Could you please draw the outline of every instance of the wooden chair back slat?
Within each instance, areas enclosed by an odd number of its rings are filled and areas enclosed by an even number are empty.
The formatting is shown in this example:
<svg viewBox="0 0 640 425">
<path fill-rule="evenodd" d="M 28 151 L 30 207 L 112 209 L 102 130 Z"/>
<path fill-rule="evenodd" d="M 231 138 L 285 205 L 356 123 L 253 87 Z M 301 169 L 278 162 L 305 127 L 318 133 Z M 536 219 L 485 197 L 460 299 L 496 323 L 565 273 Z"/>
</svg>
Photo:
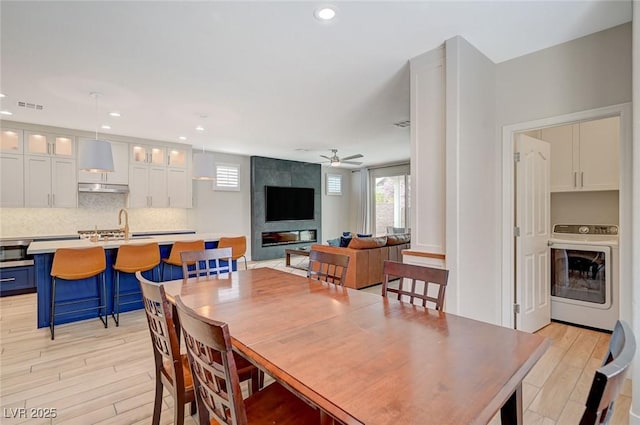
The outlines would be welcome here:
<svg viewBox="0 0 640 425">
<path fill-rule="evenodd" d="M 610 342 L 608 351 L 603 361 L 603 365 L 596 371 L 586 403 L 586 408 L 579 425 L 608 424 L 613 414 L 615 401 L 624 383 L 630 365 L 633 359 L 636 349 L 635 337 L 629 325 L 623 321 L 617 321 Z"/>
<path fill-rule="evenodd" d="M 203 279 L 209 279 L 214 276 L 219 277 L 221 273 L 230 273 L 232 270 L 232 248 L 217 248 L 211 249 L 192 251 L 185 251 L 181 253 L 181 257 L 183 273 L 183 278 L 185 282 L 190 278 Z M 222 263 L 223 259 L 226 263 Z"/>
<path fill-rule="evenodd" d="M 319 280 L 338 285 L 343 286 L 346 276 L 350 258 L 345 255 L 314 250 L 309 251 L 309 263 L 307 275 L 308 278 Z"/>
<path fill-rule="evenodd" d="M 393 293 L 397 294 L 397 299 L 403 302 L 403 297 L 408 297 L 411 304 L 413 304 L 415 299 L 422 300 L 422 306 L 427 308 L 427 302 L 432 302 L 437 310 L 442 310 L 444 306 L 444 301 L 449 271 L 444 269 L 440 269 L 385 260 L 383 268 L 384 278 L 382 288 L 382 296 L 386 297 L 388 293 Z M 438 290 L 436 297 L 429 295 L 429 289 L 430 285 L 438 285 Z M 394 278 L 399 278 L 399 286 L 397 289 L 389 286 L 389 282 Z M 405 279 L 411 281 L 409 290 L 404 288 Z"/>
</svg>

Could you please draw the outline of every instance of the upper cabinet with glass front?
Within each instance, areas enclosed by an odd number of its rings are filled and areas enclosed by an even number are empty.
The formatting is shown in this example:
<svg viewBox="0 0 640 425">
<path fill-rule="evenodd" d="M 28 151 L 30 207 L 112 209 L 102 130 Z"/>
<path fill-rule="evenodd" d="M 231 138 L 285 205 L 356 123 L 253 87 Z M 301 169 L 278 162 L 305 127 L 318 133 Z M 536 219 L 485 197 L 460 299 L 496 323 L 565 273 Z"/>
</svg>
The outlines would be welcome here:
<svg viewBox="0 0 640 425">
<path fill-rule="evenodd" d="M 69 158 L 75 158 L 75 140 L 74 136 L 61 135 L 48 133 L 39 132 L 25 131 L 24 136 L 24 153 L 29 155 L 50 156 Z"/>
<path fill-rule="evenodd" d="M 136 164 L 162 165 L 167 166 L 166 147 L 145 145 L 132 143 L 130 146 L 131 152 L 129 156 L 131 163 Z"/>
<path fill-rule="evenodd" d="M 23 131 L 15 129 L 3 128 L 0 134 L 0 152 L 7 153 L 23 154 Z"/>
<path fill-rule="evenodd" d="M 168 150 L 168 159 L 167 166 L 175 168 L 187 168 L 187 159 L 188 153 L 187 149 L 171 147 Z"/>
</svg>

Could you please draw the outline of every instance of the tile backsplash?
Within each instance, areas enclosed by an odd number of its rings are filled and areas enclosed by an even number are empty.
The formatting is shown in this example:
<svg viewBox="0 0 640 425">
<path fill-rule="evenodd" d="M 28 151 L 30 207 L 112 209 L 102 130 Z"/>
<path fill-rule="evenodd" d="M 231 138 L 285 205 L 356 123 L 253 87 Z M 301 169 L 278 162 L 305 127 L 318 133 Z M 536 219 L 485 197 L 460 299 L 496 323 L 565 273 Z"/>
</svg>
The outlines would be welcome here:
<svg viewBox="0 0 640 425">
<path fill-rule="evenodd" d="M 78 200 L 79 208 L 0 208 L 0 237 L 75 235 L 79 230 L 104 229 L 118 229 L 118 211 L 126 206 L 126 195 L 121 194 L 93 193 L 80 193 Z M 187 210 L 175 208 L 142 208 L 127 210 L 129 215 L 129 225 L 132 232 L 138 232 L 162 230 L 181 230 L 188 229 Z"/>
</svg>

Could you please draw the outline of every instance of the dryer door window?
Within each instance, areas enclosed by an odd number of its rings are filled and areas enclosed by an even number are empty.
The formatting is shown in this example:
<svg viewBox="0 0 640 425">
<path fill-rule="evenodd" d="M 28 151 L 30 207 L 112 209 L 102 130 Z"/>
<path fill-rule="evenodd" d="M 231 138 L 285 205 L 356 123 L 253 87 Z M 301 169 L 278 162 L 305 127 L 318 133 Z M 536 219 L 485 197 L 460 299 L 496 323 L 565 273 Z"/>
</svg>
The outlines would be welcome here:
<svg viewBox="0 0 640 425">
<path fill-rule="evenodd" d="M 609 260 L 610 247 L 604 247 L 568 247 L 554 246 L 551 250 L 551 295 L 557 299 L 582 303 L 598 304 L 602 307 L 610 305 L 610 284 L 611 280 Z"/>
</svg>

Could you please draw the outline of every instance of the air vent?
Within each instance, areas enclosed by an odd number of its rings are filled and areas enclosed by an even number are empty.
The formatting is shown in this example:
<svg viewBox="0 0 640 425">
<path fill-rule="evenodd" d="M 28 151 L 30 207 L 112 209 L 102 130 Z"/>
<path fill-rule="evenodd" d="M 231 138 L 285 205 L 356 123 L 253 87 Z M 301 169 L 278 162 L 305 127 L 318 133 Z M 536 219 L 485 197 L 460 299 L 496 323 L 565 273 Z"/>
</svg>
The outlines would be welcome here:
<svg viewBox="0 0 640 425">
<path fill-rule="evenodd" d="M 43 105 L 40 105 L 32 103 L 22 101 L 18 101 L 17 104 L 18 107 L 37 110 L 43 110 Z"/>
<path fill-rule="evenodd" d="M 400 121 L 393 124 L 395 126 L 399 128 L 403 128 L 410 127 L 410 120 L 403 120 L 405 121 Z"/>
</svg>

